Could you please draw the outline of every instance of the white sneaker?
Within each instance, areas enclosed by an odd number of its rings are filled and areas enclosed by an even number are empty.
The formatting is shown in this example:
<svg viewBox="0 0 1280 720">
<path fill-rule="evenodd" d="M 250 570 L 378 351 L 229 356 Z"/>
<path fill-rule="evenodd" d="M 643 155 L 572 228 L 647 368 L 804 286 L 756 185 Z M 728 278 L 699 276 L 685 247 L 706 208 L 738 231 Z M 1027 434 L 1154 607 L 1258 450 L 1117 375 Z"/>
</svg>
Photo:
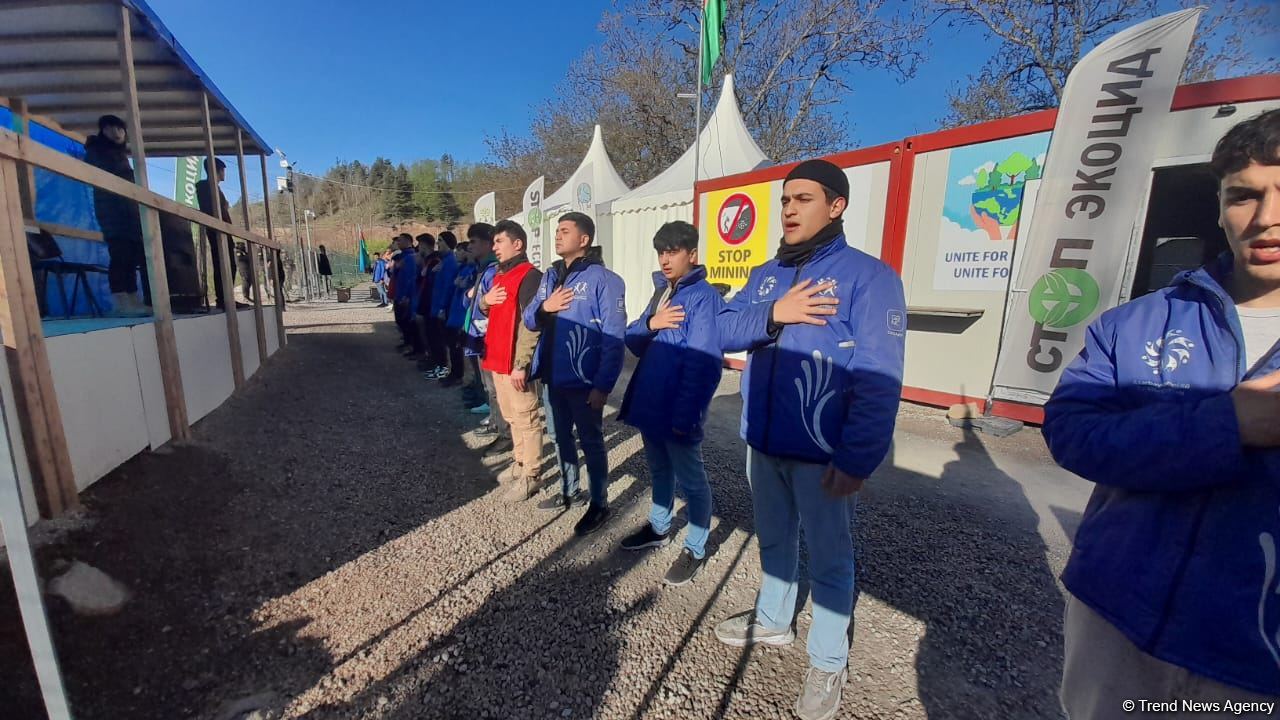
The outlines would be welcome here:
<svg viewBox="0 0 1280 720">
<path fill-rule="evenodd" d="M 113 309 L 109 315 L 116 317 L 146 317 L 151 315 L 151 310 L 140 301 L 134 293 L 118 292 L 112 294 Z"/>
</svg>

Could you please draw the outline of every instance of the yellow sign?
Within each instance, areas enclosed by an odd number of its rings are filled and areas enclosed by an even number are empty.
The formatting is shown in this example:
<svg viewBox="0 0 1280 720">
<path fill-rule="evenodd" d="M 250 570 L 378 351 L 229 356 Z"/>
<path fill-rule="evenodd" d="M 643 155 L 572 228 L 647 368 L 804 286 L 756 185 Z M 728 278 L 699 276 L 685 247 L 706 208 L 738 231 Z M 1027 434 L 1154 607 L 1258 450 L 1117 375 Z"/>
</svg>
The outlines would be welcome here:
<svg viewBox="0 0 1280 720">
<path fill-rule="evenodd" d="M 705 196 L 704 226 L 701 233 L 707 239 L 704 263 L 707 267 L 708 281 L 712 283 L 725 283 L 735 290 L 745 287 L 751 270 L 768 260 L 768 219 L 770 183 L 766 182 L 747 186 L 709 192 Z"/>
</svg>

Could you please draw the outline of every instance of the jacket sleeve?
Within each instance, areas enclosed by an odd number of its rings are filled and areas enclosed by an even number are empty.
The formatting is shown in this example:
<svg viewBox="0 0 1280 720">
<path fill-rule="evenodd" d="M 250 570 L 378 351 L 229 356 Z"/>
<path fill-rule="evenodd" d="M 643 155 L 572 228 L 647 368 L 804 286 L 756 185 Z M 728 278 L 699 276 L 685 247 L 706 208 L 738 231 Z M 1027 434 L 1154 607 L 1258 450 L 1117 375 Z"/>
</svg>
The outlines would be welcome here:
<svg viewBox="0 0 1280 720">
<path fill-rule="evenodd" d="M 610 273 L 598 288 L 597 301 L 602 322 L 601 357 L 595 376 L 591 379 L 593 388 L 606 393 L 611 393 L 621 373 L 625 357 L 625 348 L 624 337 L 626 333 L 625 286 L 620 276 Z"/>
<path fill-rule="evenodd" d="M 901 279 L 886 266 L 878 268 L 873 276 L 856 288 L 851 299 L 851 316 L 855 345 L 849 387 L 852 393 L 848 400 L 840 441 L 831 460 L 835 467 L 857 478 L 867 478 L 883 461 L 891 444 L 900 400 L 904 364 L 906 304 Z"/>
<path fill-rule="evenodd" d="M 682 351 L 671 411 L 671 429 L 686 435 L 692 434 L 701 423 L 704 412 L 711 402 L 720 379 L 723 361 L 717 319 L 724 302 L 716 293 L 710 292 L 686 306 L 686 343 Z"/>
<path fill-rule="evenodd" d="M 635 356 L 639 357 L 643 355 L 656 333 L 649 329 L 648 323 L 651 316 L 647 308 L 639 318 L 629 324 L 626 330 L 625 339 L 625 345 Z"/>
<path fill-rule="evenodd" d="M 525 308 L 522 314 L 525 326 L 531 330 L 544 330 L 546 324 L 554 319 L 550 314 L 542 312 L 541 306 L 550 293 L 550 284 L 555 281 L 552 272 L 546 272 L 541 278 L 537 292 L 533 299 Z"/>
<path fill-rule="evenodd" d="M 520 368 L 527 371 L 531 368 L 542 330 L 535 328 L 530 328 L 522 322 L 517 325 L 514 355 L 513 368 Z M 517 294 L 522 313 L 534 302 L 541 284 L 541 273 L 537 269 L 530 271 L 523 279 Z"/>
<path fill-rule="evenodd" d="M 1241 479 L 1247 464 L 1230 392 L 1199 393 L 1174 400 L 1145 403 L 1136 407 L 1122 401 L 1116 370 L 1114 317 L 1109 312 L 1089 327 L 1084 348 L 1063 374 L 1045 409 L 1044 437 L 1055 460 L 1066 469 L 1090 481 L 1107 486 L 1142 492 L 1175 492 L 1204 489 Z"/>
<path fill-rule="evenodd" d="M 773 342 L 774 338 L 768 333 L 768 325 L 773 303 L 751 303 L 758 281 L 759 268 L 753 270 L 747 283 L 720 312 L 718 317 L 719 333 L 723 352 L 733 352 L 750 351 Z"/>
</svg>

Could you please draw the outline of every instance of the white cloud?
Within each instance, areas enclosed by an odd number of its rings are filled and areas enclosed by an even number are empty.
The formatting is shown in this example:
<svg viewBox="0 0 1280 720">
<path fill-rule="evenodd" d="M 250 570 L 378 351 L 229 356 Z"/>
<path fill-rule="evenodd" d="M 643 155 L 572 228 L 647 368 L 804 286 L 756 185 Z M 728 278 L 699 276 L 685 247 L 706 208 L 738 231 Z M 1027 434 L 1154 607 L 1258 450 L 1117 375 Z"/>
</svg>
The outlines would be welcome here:
<svg viewBox="0 0 1280 720">
<path fill-rule="evenodd" d="M 989 161 L 974 169 L 975 174 L 980 170 L 984 170 L 989 173 L 995 169 L 996 165 L 995 161 Z"/>
<path fill-rule="evenodd" d="M 973 175 L 969 175 L 959 180 L 957 184 L 963 186 L 969 186 L 976 185 L 976 179 Z"/>
</svg>

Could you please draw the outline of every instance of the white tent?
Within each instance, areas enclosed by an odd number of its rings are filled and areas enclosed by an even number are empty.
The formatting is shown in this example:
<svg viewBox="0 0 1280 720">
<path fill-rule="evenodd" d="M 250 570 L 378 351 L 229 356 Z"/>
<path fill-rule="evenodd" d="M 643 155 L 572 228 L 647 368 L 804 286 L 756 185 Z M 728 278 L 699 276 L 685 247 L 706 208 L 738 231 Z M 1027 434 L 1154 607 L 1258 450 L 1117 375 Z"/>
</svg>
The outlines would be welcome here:
<svg viewBox="0 0 1280 720">
<path fill-rule="evenodd" d="M 594 216 L 596 205 L 613 200 L 627 193 L 629 189 L 616 170 L 605 148 L 600 125 L 595 125 L 591 143 L 582 161 L 567 181 L 557 190 L 546 197 L 543 202 L 544 213 L 550 216 L 560 211 L 567 212 L 576 209 Z"/>
<path fill-rule="evenodd" d="M 541 204 L 543 215 L 543 247 L 541 255 L 543 270 L 556 260 L 553 243 L 555 225 L 560 216 L 574 210 L 596 217 L 599 203 L 610 201 L 628 192 L 628 188 L 616 170 L 605 148 L 600 125 L 595 125 L 590 145 L 580 164 L 560 188 L 545 197 Z M 520 224 L 528 232 L 532 231 L 523 212 L 508 219 Z"/>
<path fill-rule="evenodd" d="M 597 229 L 608 266 L 622 276 L 627 284 L 627 315 L 633 319 L 643 311 L 653 292 L 652 275 L 657 265 L 652 243 L 653 234 L 667 221 L 682 220 L 693 223 L 693 181 L 695 148 L 691 145 L 674 164 L 648 182 L 610 202 L 601 201 L 596 214 Z M 750 171 L 767 162 L 767 158 L 746 128 L 736 100 L 732 76 L 726 74 L 718 102 L 700 135 L 698 179 L 703 180 Z"/>
</svg>

